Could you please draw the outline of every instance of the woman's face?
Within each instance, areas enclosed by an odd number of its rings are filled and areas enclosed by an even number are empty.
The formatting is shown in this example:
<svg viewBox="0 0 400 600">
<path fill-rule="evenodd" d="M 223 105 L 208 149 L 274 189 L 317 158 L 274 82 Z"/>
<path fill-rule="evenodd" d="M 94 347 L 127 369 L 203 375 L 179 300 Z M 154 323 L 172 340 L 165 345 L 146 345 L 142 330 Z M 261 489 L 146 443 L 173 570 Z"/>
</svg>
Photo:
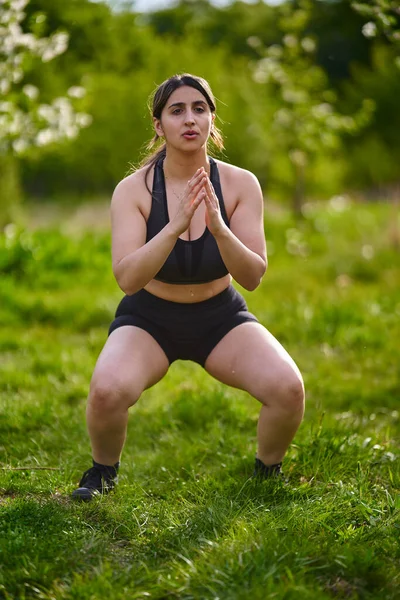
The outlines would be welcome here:
<svg viewBox="0 0 400 600">
<path fill-rule="evenodd" d="M 209 136 L 213 120 L 215 115 L 211 111 L 206 99 L 201 92 L 189 86 L 182 86 L 173 92 L 167 101 L 161 115 L 161 119 L 154 119 L 154 123 L 156 132 L 160 137 L 164 136 L 167 144 L 183 151 L 197 150 L 206 144 Z"/>
</svg>

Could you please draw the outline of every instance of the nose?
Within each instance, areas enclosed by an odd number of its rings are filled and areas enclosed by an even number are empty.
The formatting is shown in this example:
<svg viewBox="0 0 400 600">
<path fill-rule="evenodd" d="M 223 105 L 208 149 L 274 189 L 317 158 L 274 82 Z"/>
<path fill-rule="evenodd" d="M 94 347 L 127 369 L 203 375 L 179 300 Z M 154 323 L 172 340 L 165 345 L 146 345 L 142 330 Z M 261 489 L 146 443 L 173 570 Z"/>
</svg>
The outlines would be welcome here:
<svg viewBox="0 0 400 600">
<path fill-rule="evenodd" d="M 188 113 L 185 122 L 185 124 L 189 126 L 192 125 L 194 125 L 195 121 L 192 113 Z"/>
</svg>

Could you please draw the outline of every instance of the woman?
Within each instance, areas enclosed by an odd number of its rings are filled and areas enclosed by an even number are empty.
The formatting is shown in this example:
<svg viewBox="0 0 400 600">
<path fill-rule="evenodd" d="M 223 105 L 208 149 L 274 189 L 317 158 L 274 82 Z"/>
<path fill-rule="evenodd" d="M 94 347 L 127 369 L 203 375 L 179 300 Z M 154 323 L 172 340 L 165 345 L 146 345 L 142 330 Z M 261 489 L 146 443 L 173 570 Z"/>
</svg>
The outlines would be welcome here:
<svg viewBox="0 0 400 600">
<path fill-rule="evenodd" d="M 231 284 L 232 278 L 247 290 L 254 290 L 259 284 L 266 269 L 267 262 L 263 223 L 263 199 L 258 181 L 249 171 L 209 158 L 207 148 L 210 138 L 222 149 L 222 139 L 215 125 L 215 101 L 208 83 L 201 78 L 186 74 L 171 77 L 155 91 L 152 111 L 155 133 L 153 143 L 162 140 L 164 144 L 140 168 L 119 183 L 114 193 L 111 206 L 113 271 L 119 285 L 126 295 L 120 303 L 105 346 L 98 360 L 91 383 L 87 411 L 87 421 L 93 456 L 93 466 L 85 472 L 73 497 L 84 500 L 111 490 L 116 482 L 121 452 L 125 441 L 129 408 L 136 403 L 143 391 L 158 382 L 167 373 L 170 363 L 177 359 L 194 360 L 219 381 L 248 392 L 262 404 L 257 430 L 258 442 L 255 469 L 255 476 L 266 477 L 279 474 L 284 455 L 301 422 L 304 409 L 304 388 L 298 368 L 277 340 L 248 312 L 244 300 Z"/>
</svg>

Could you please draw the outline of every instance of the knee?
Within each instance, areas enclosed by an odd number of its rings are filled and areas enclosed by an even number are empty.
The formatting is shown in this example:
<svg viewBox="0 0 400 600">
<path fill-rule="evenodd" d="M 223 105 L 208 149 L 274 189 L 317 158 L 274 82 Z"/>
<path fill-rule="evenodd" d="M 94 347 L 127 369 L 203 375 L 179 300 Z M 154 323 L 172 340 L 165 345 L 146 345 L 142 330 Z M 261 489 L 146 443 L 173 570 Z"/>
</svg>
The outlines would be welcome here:
<svg viewBox="0 0 400 600">
<path fill-rule="evenodd" d="M 139 390 L 135 390 L 135 385 L 130 384 L 117 374 L 108 372 L 109 373 L 98 373 L 94 375 L 90 385 L 89 402 L 89 406 L 92 411 L 104 415 L 111 414 L 119 410 L 126 410 L 131 406 L 136 403 L 140 395 Z"/>
<path fill-rule="evenodd" d="M 284 382 L 282 382 L 280 396 L 282 408 L 286 411 L 292 414 L 300 415 L 302 416 L 304 412 L 305 394 L 303 381 L 300 375 L 294 373 Z"/>
<path fill-rule="evenodd" d="M 274 404 L 276 408 L 290 415 L 302 416 L 304 412 L 305 394 L 303 381 L 300 375 L 293 371 L 288 372 L 284 371 L 275 380 L 264 395 L 262 402 L 267 405 Z"/>
</svg>

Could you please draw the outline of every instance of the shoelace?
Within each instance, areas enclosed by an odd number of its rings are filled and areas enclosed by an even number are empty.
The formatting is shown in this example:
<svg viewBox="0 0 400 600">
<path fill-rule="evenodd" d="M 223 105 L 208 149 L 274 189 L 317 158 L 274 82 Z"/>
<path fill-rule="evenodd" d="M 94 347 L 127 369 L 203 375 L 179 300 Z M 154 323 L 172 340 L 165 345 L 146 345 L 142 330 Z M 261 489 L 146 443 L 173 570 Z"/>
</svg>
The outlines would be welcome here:
<svg viewBox="0 0 400 600">
<path fill-rule="evenodd" d="M 100 491 L 104 488 L 113 488 L 113 481 L 112 477 L 108 477 L 98 469 L 96 467 L 92 467 L 86 471 L 85 471 L 80 482 L 79 486 L 84 487 L 90 489 L 96 489 Z"/>
</svg>

